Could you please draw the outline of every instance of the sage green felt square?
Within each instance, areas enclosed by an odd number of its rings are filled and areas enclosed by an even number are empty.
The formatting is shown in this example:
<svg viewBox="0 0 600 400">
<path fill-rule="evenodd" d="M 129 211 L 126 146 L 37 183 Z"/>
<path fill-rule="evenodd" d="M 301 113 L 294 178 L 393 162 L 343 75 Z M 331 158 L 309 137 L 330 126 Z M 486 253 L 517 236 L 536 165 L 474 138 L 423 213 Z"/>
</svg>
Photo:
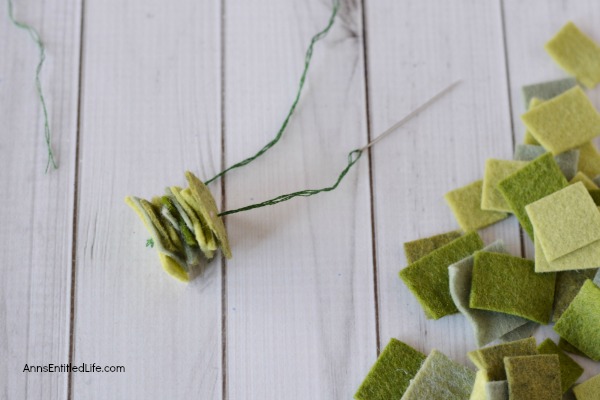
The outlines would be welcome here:
<svg viewBox="0 0 600 400">
<path fill-rule="evenodd" d="M 545 197 L 526 206 L 526 211 L 535 231 L 535 240 L 539 241 L 547 261 L 552 261 L 590 244 L 600 239 L 600 212 L 582 182 L 578 182 Z"/>
<path fill-rule="evenodd" d="M 420 369 L 412 380 L 402 399 L 403 400 L 445 400 L 468 399 L 471 393 L 475 380 L 475 372 L 470 369 L 451 360 L 442 353 L 434 349 L 428 356 Z"/>
<path fill-rule="evenodd" d="M 554 158 L 556 162 L 566 179 L 569 180 L 573 179 L 577 173 L 579 162 L 579 149 L 573 149 L 557 155 Z M 538 145 L 518 144 L 515 149 L 514 160 L 523 161 L 531 161 L 547 152 L 543 147 Z"/>
<path fill-rule="evenodd" d="M 573 185 L 580 182 L 584 185 L 584 186 L 588 191 L 600 189 L 594 181 L 582 172 L 580 171 L 570 180 L 569 184 Z"/>
<path fill-rule="evenodd" d="M 432 252 L 434 250 L 445 245 L 463 235 L 461 231 L 452 231 L 425 238 L 423 238 L 404 243 L 405 254 L 408 264 L 412 263 Z"/>
<path fill-rule="evenodd" d="M 426 356 L 408 345 L 396 339 L 392 338 L 384 349 L 357 391 L 353 397 L 358 400 L 377 400 L 400 399 L 409 385 L 410 381 L 420 369 L 422 364 L 425 360 Z"/>
<path fill-rule="evenodd" d="M 485 400 L 509 400 L 509 394 L 508 381 L 496 381 L 494 382 L 488 382 L 486 385 L 486 396 Z"/>
<path fill-rule="evenodd" d="M 543 82 L 527 85 L 522 87 L 522 91 L 525 107 L 530 109 L 530 103 L 533 98 L 537 98 L 541 100 L 548 100 L 577 85 L 577 80 L 573 78 L 563 78 L 561 79 Z"/>
<path fill-rule="evenodd" d="M 593 282 L 595 285 L 600 287 L 600 270 L 598 270 L 594 278 L 593 277 Z"/>
<path fill-rule="evenodd" d="M 399 276 L 415 296 L 425 311 L 426 316 L 435 319 L 458 312 L 450 293 L 449 287 L 448 266 L 470 255 L 474 252 L 483 248 L 483 243 L 477 232 L 471 232 L 435 250 L 400 271 Z"/>
<path fill-rule="evenodd" d="M 588 98 L 580 87 L 574 87 L 566 92 L 531 109 L 520 117 L 530 132 L 543 147 L 555 155 L 587 143 L 600 134 L 600 116 Z"/>
<path fill-rule="evenodd" d="M 578 400 L 596 400 L 600 399 L 600 374 L 599 374 L 578 385 L 574 387 L 573 391 L 577 399 Z"/>
<path fill-rule="evenodd" d="M 560 378 L 560 366 L 558 354 L 543 354 L 539 355 L 510 357 L 505 358 L 506 372 L 509 389 L 509 398 L 512 400 L 562 400 L 562 394 Z"/>
<path fill-rule="evenodd" d="M 551 153 L 546 153 L 527 164 L 527 165 L 498 183 L 498 187 L 511 209 L 518 219 L 521 225 L 531 238 L 534 238 L 533 227 L 525 210 L 527 205 L 559 190 L 567 186 L 568 183 L 553 157 Z"/>
<path fill-rule="evenodd" d="M 579 152 L 580 152 L 578 165 L 578 170 L 590 177 L 595 177 L 600 174 L 600 154 L 592 142 L 588 142 L 578 148 Z"/>
<path fill-rule="evenodd" d="M 555 323 L 573 300 L 583 284 L 588 279 L 592 279 L 596 274 L 598 270 L 594 268 L 595 269 L 580 270 L 562 271 L 557 273 L 552 321 Z"/>
<path fill-rule="evenodd" d="M 580 270 L 596 268 L 600 265 L 600 241 L 596 241 L 557 259 L 550 262 L 546 260 L 542 247 L 537 239 L 534 240 L 535 252 L 535 268 L 536 272 L 550 272 L 574 270 Z"/>
<path fill-rule="evenodd" d="M 447 193 L 444 197 L 461 228 L 465 231 L 472 231 L 480 229 L 495 223 L 508 217 L 509 214 L 493 211 L 482 210 L 481 206 L 482 202 L 483 180 L 479 180 L 468 185 Z"/>
<path fill-rule="evenodd" d="M 600 82 L 600 47 L 590 38 L 578 29 L 576 25 L 572 22 L 568 22 L 552 39 L 545 44 L 545 49 L 558 65 L 571 75 L 575 76 L 578 80 L 588 88 L 592 88 Z"/>
<path fill-rule="evenodd" d="M 470 360 L 475 364 L 477 368 L 486 372 L 489 381 L 501 381 L 506 380 L 505 366 L 504 363 L 505 357 L 517 356 L 534 355 L 538 354 L 536 340 L 534 337 L 529 338 L 507 343 L 487 347 L 472 351 L 467 354 Z"/>
<path fill-rule="evenodd" d="M 565 311 L 556 323 L 554 329 L 560 336 L 595 361 L 600 361 L 600 288 L 594 284 L 591 280 L 586 280 L 579 292 Z"/>
<path fill-rule="evenodd" d="M 534 270 L 534 261 L 503 254 L 479 251 L 474 254 L 474 265 L 470 301 L 470 307 L 480 309 L 505 313 L 522 317 L 545 325 L 550 319 L 554 297 L 555 273 L 537 274 Z"/>
<path fill-rule="evenodd" d="M 505 343 L 519 340 L 531 337 L 535 334 L 535 332 L 540 325 L 540 324 L 532 321 L 528 321 L 527 323 L 502 336 L 500 340 Z"/>
<path fill-rule="evenodd" d="M 481 209 L 490 211 L 507 212 L 512 211 L 498 188 L 498 183 L 527 164 L 527 162 L 511 160 L 491 159 L 486 159 L 482 193 Z"/>
<path fill-rule="evenodd" d="M 552 340 L 548 338 L 541 343 L 538 347 L 539 354 L 556 354 L 559 358 L 561 391 L 564 393 L 571 388 L 583 373 L 584 369 L 576 362 L 558 347 Z"/>
</svg>

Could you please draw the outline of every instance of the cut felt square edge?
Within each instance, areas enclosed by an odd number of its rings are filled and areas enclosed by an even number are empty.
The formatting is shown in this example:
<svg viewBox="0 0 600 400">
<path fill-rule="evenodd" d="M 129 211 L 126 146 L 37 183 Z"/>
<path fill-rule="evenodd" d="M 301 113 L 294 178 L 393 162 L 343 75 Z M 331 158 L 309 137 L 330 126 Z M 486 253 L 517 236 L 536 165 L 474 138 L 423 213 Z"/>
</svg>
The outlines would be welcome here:
<svg viewBox="0 0 600 400">
<path fill-rule="evenodd" d="M 522 93 L 525 107 L 529 110 L 531 100 L 535 98 L 543 101 L 553 98 L 567 90 L 577 85 L 577 80 L 571 77 L 525 85 L 522 88 Z"/>
<path fill-rule="evenodd" d="M 488 226 L 507 218 L 508 214 L 500 212 L 483 210 L 481 207 L 483 192 L 483 180 L 479 180 L 465 186 L 451 191 L 444 195 L 445 200 L 453 213 L 460 227 L 465 231 L 474 231 Z"/>
<path fill-rule="evenodd" d="M 573 185 L 577 183 L 582 183 L 584 186 L 588 191 L 600 189 L 596 183 L 590 178 L 582 172 L 580 171 L 570 180 L 569 185 Z"/>
<path fill-rule="evenodd" d="M 558 347 L 562 350 L 569 353 L 577 355 L 581 357 L 584 357 L 589 359 L 589 357 L 580 350 L 571 344 L 563 338 L 559 338 Z"/>
<path fill-rule="evenodd" d="M 596 274 L 598 270 L 596 269 L 589 269 L 585 270 L 577 270 L 561 271 L 557 273 L 552 321 L 555 323 L 573 300 L 583 284 L 588 279 L 592 279 Z"/>
<path fill-rule="evenodd" d="M 577 148 L 580 152 L 578 166 L 578 170 L 584 173 L 589 177 L 595 177 L 600 174 L 600 154 L 595 146 L 591 141 Z"/>
<path fill-rule="evenodd" d="M 598 394 L 600 393 L 600 374 L 599 374 L 574 387 L 573 391 L 577 399 L 578 400 L 599 400 Z"/>
<path fill-rule="evenodd" d="M 532 337 L 540 325 L 540 324 L 532 321 L 528 321 L 527 323 L 502 336 L 500 340 L 505 343 L 507 342 L 511 342 L 527 338 Z"/>
<path fill-rule="evenodd" d="M 463 235 L 461 231 L 456 230 L 424 238 L 419 239 L 404 243 L 404 248 L 405 254 L 408 264 L 410 264 L 429 254 L 434 250 L 445 245 Z"/>
<path fill-rule="evenodd" d="M 512 400 L 562 400 L 562 393 L 560 379 L 560 366 L 558 354 L 539 354 L 538 355 L 507 357 L 505 360 L 506 372 L 509 389 L 509 398 Z"/>
<path fill-rule="evenodd" d="M 526 129 L 524 136 L 523 142 L 526 144 L 537 145 L 539 145 L 539 143 L 531 133 L 527 130 Z M 535 107 L 543 102 L 543 100 L 537 97 L 532 97 L 528 103 L 528 107 L 526 107 L 526 110 L 530 109 Z"/>
<path fill-rule="evenodd" d="M 486 385 L 488 382 L 487 373 L 483 370 L 478 370 L 475 376 L 475 380 L 471 394 L 468 400 L 487 400 L 486 391 Z"/>
<path fill-rule="evenodd" d="M 508 381 L 496 381 L 492 382 L 486 382 L 486 396 L 485 400 L 507 400 L 509 395 Z"/>
<path fill-rule="evenodd" d="M 597 268 L 600 264 L 600 241 L 594 242 L 582 248 L 568 254 L 555 260 L 550 262 L 546 260 L 542 247 L 537 239 L 534 240 L 535 254 L 535 271 L 539 273 L 544 272 L 549 273 L 562 271 L 592 269 Z"/>
<path fill-rule="evenodd" d="M 556 354 L 559 358 L 561 388 L 563 393 L 567 392 L 575 383 L 583 373 L 584 369 L 575 361 L 559 348 L 551 339 L 547 338 L 537 347 L 539 354 Z"/>
<path fill-rule="evenodd" d="M 515 341 L 486 347 L 466 353 L 468 357 L 479 370 L 484 370 L 489 381 L 499 381 L 506 380 L 505 366 L 504 361 L 505 357 L 515 356 L 534 355 L 538 354 L 536 340 L 534 337 L 524 339 Z"/>
<path fill-rule="evenodd" d="M 482 189 L 481 210 L 504 212 L 510 212 L 511 210 L 498 188 L 498 183 L 527 164 L 525 161 L 507 160 L 495 159 L 487 159 L 485 163 L 485 169 Z"/>
<path fill-rule="evenodd" d="M 555 156 L 554 159 L 565 177 L 568 181 L 572 180 L 577 174 L 579 166 L 579 156 L 580 152 L 579 149 L 572 149 Z M 542 146 L 525 144 L 516 144 L 513 160 L 522 161 L 531 161 L 540 156 L 546 153 L 546 151 Z"/>
</svg>

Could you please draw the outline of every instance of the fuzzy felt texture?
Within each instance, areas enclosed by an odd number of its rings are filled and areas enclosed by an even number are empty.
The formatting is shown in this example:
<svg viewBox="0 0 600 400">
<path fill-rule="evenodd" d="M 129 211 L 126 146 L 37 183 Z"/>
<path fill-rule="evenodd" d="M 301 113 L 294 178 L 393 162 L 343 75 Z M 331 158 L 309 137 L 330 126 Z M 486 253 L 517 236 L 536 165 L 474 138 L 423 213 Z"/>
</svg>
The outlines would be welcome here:
<svg viewBox="0 0 600 400">
<path fill-rule="evenodd" d="M 434 250 L 445 245 L 463 235 L 461 231 L 452 231 L 450 232 L 444 233 L 425 238 L 423 238 L 404 243 L 404 250 L 408 265 L 409 264 L 413 263 L 432 252 Z"/>
<path fill-rule="evenodd" d="M 388 344 L 384 349 L 364 380 L 354 396 L 356 400 L 377 400 L 400 399 L 409 385 L 410 381 L 419 370 L 426 358 L 425 355 L 406 344 L 396 339 L 392 338 Z"/>
<path fill-rule="evenodd" d="M 596 400 L 600 399 L 600 374 L 599 374 L 578 385 L 574 387 L 573 391 L 577 399 L 578 400 Z"/>
<path fill-rule="evenodd" d="M 583 270 L 562 271 L 557 273 L 555 292 L 554 307 L 552 321 L 556 322 L 567 308 L 579 291 L 584 282 L 588 279 L 592 279 L 596 274 L 598 270 L 596 269 L 589 269 Z"/>
<path fill-rule="evenodd" d="M 581 182 L 588 191 L 600 189 L 596 183 L 590 178 L 582 172 L 580 170 L 573 178 L 573 179 L 568 183 L 572 185 Z"/>
<path fill-rule="evenodd" d="M 600 154 L 592 142 L 588 142 L 578 148 L 580 153 L 578 166 L 578 170 L 590 177 L 595 177 L 600 174 Z"/>
<path fill-rule="evenodd" d="M 505 343 L 519 340 L 527 338 L 533 336 L 535 332 L 540 325 L 540 324 L 532 321 L 528 321 L 527 323 L 502 336 L 500 340 Z"/>
<path fill-rule="evenodd" d="M 509 392 L 508 381 L 496 381 L 494 382 L 488 382 L 486 385 L 486 400 L 509 400 Z"/>
<path fill-rule="evenodd" d="M 560 336 L 595 361 L 600 361 L 600 311 L 600 288 L 594 284 L 591 280 L 586 280 L 578 293 L 569 306 L 555 324 L 554 329 Z"/>
<path fill-rule="evenodd" d="M 505 360 L 506 372 L 509 389 L 509 398 L 512 400 L 562 400 L 562 393 L 560 379 L 560 366 L 558 354 L 544 354 L 542 355 L 507 357 Z"/>
<path fill-rule="evenodd" d="M 600 47 L 590 38 L 578 29 L 576 25 L 572 22 L 568 22 L 558 33 L 545 44 L 545 49 L 558 65 L 571 75 L 576 77 L 582 84 L 589 88 L 595 87 L 600 81 Z"/>
<path fill-rule="evenodd" d="M 211 259 L 214 256 L 217 246 L 214 236 L 206 224 L 196 212 L 192 205 L 194 202 L 193 197 L 185 190 L 177 186 L 173 186 L 167 189 L 167 193 L 171 193 L 176 200 L 175 204 L 179 206 L 183 213 L 182 215 L 187 215 L 192 225 L 192 230 L 199 245 L 203 253 L 207 259 Z"/>
<path fill-rule="evenodd" d="M 527 85 L 522 87 L 522 92 L 525 105 L 527 109 L 531 108 L 530 103 L 533 98 L 536 98 L 540 100 L 548 100 L 556 96 L 577 85 L 577 80 L 573 78 L 563 78 L 561 79 L 543 82 Z"/>
<path fill-rule="evenodd" d="M 531 109 L 520 117 L 531 133 L 544 148 L 556 155 L 568 150 L 585 144 L 600 134 L 600 116 L 586 95 L 580 87 L 574 87 L 566 92 Z"/>
<path fill-rule="evenodd" d="M 534 238 L 533 227 L 525 210 L 527 205 L 559 190 L 567 186 L 568 183 L 550 152 L 539 157 L 532 161 L 524 167 L 499 182 L 498 187 L 511 209 L 518 219 L 521 225 L 531 238 Z"/>
<path fill-rule="evenodd" d="M 588 191 L 592 199 L 597 206 L 599 206 L 600 204 L 600 189 L 593 189 Z"/>
<path fill-rule="evenodd" d="M 527 130 L 526 130 L 524 134 L 524 144 L 536 145 L 540 145 L 540 144 L 531 133 Z M 543 102 L 540 98 L 534 97 L 527 103 L 526 111 L 527 110 L 535 107 Z"/>
<path fill-rule="evenodd" d="M 452 361 L 442 353 L 434 349 L 426 359 L 421 368 L 412 380 L 402 399 L 403 400 L 445 400 L 468 399 L 471 393 L 475 380 L 475 372 L 468 368 Z"/>
<path fill-rule="evenodd" d="M 548 323 L 551 315 L 554 297 L 555 277 L 554 273 L 539 274 L 534 271 L 534 261 L 508 255 L 479 251 L 474 254 L 474 265 L 470 301 L 469 306 L 473 308 L 499 312 L 515 315 L 544 324 Z"/>
<path fill-rule="evenodd" d="M 490 211 L 507 212 L 512 211 L 499 190 L 497 186 L 500 181 L 527 165 L 528 162 L 511 160 L 486 159 L 482 193 L 481 209 Z"/>
<path fill-rule="evenodd" d="M 415 296 L 425 311 L 426 316 L 435 319 L 458 312 L 450 294 L 448 270 L 448 266 L 469 256 L 474 252 L 483 248 L 484 244 L 476 232 L 471 232 L 433 251 L 400 271 L 399 276 Z"/>
<path fill-rule="evenodd" d="M 539 354 L 555 354 L 559 356 L 561 389 L 563 393 L 567 392 L 579 378 L 583 374 L 584 370 L 581 366 L 558 347 L 552 340 L 548 338 L 541 343 L 538 347 Z"/>
<path fill-rule="evenodd" d="M 472 231 L 480 229 L 495 223 L 508 217 L 509 214 L 493 211 L 482 210 L 481 206 L 482 202 L 483 180 L 479 180 L 468 185 L 454 190 L 445 194 L 444 198 L 451 209 L 460 227 L 465 231 Z"/>
<path fill-rule="evenodd" d="M 573 179 L 577 173 L 579 162 L 579 149 L 573 149 L 557 155 L 554 158 L 566 179 L 569 180 Z M 523 161 L 531 161 L 547 152 L 543 147 L 538 145 L 518 144 L 515 149 L 514 160 Z"/>
<path fill-rule="evenodd" d="M 558 343 L 558 347 L 562 350 L 569 353 L 577 355 L 582 357 L 589 358 L 588 356 L 564 339 L 560 338 Z"/>
<path fill-rule="evenodd" d="M 547 261 L 553 261 L 600 239 L 600 213 L 583 183 L 578 182 L 545 197 L 526 206 L 526 211 L 534 228 L 535 240 L 539 242 Z"/>
<path fill-rule="evenodd" d="M 486 385 L 488 382 L 487 373 L 483 370 L 478 370 L 476 373 L 475 380 L 471 394 L 468 400 L 487 400 L 486 391 Z"/>
<path fill-rule="evenodd" d="M 551 262 L 547 261 L 539 241 L 537 239 L 534 241 L 535 251 L 535 268 L 536 272 L 551 272 L 572 270 L 595 269 L 600 265 L 600 241 L 594 242 L 582 248 L 570 253 Z"/>
<path fill-rule="evenodd" d="M 501 381 L 506 380 L 506 377 L 504 361 L 505 357 L 518 356 L 534 355 L 538 354 L 535 337 L 529 338 L 507 343 L 486 347 L 478 350 L 472 351 L 467 354 L 471 361 L 476 365 L 478 369 L 486 371 L 487 376 L 489 381 Z"/>
<path fill-rule="evenodd" d="M 474 260 L 473 255 L 449 266 L 450 292 L 455 304 L 458 309 L 472 325 L 478 348 L 483 346 L 497 339 L 523 325 L 529 321 L 520 317 L 491 311 L 472 309 L 469 305 Z M 497 241 L 488 246 L 483 249 L 485 251 L 499 253 L 506 253 L 503 245 L 501 241 Z"/>
</svg>

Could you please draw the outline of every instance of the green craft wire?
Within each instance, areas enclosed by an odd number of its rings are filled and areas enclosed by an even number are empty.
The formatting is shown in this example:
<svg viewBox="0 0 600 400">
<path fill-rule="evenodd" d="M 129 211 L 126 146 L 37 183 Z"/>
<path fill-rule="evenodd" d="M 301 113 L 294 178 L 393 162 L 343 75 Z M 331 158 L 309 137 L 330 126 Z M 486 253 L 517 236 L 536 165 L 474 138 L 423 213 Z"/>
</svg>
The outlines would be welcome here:
<svg viewBox="0 0 600 400">
<path fill-rule="evenodd" d="M 44 124 L 45 138 L 48 154 L 48 161 L 46 167 L 46 173 L 51 164 L 55 170 L 58 166 L 55 160 L 51 144 L 51 136 L 48 113 L 40 79 L 40 75 L 43 64 L 45 60 L 45 47 L 38 33 L 34 28 L 27 24 L 16 20 L 14 16 L 12 0 L 7 0 L 8 4 L 8 14 L 9 18 L 14 25 L 19 28 L 27 31 L 39 49 L 39 61 L 36 68 L 35 81 L 38 97 L 42 107 L 44 116 Z"/>
<path fill-rule="evenodd" d="M 299 101 L 305 82 L 313 54 L 313 50 L 315 43 L 325 37 L 330 30 L 333 24 L 339 8 L 339 0 L 334 0 L 333 9 L 327 25 L 324 29 L 312 37 L 310 44 L 306 52 L 305 57 L 304 69 L 301 76 L 297 92 L 294 100 L 276 136 L 254 155 L 227 168 L 205 182 L 206 185 L 219 178 L 234 169 L 247 165 L 265 153 L 280 140 L 288 124 L 290 119 L 294 112 Z"/>
</svg>

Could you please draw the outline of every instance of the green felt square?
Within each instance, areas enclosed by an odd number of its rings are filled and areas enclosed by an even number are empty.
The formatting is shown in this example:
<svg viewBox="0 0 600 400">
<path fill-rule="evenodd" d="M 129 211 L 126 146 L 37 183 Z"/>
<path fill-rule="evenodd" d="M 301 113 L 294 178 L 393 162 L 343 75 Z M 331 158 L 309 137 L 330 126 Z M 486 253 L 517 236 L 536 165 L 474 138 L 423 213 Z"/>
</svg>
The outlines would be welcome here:
<svg viewBox="0 0 600 400">
<path fill-rule="evenodd" d="M 554 158 L 556 162 L 566 179 L 569 180 L 573 179 L 577 173 L 579 162 L 579 149 L 573 149 L 557 155 Z M 546 153 L 546 151 L 543 147 L 538 145 L 519 144 L 515 147 L 514 160 L 521 161 L 531 161 L 540 156 Z"/>
<path fill-rule="evenodd" d="M 511 160 L 486 159 L 482 193 L 481 209 L 485 210 L 503 212 L 510 212 L 511 210 L 498 188 L 499 182 L 525 166 L 527 162 Z"/>
<path fill-rule="evenodd" d="M 404 243 L 405 254 L 408 264 L 412 263 L 432 252 L 434 250 L 445 245 L 463 235 L 461 231 L 452 231 L 450 232 L 444 233 L 425 238 L 423 238 Z"/>
<path fill-rule="evenodd" d="M 580 182 L 560 190 L 526 206 L 526 211 L 534 228 L 535 240 L 539 241 L 547 261 L 551 261 L 570 253 L 600 239 L 600 213 L 584 185 Z"/>
<path fill-rule="evenodd" d="M 475 376 L 475 380 L 471 394 L 468 400 L 487 400 L 486 391 L 486 385 L 488 382 L 487 373 L 483 370 L 478 370 Z"/>
<path fill-rule="evenodd" d="M 471 231 L 480 229 L 495 223 L 508 217 L 508 214 L 494 211 L 481 210 L 483 185 L 483 181 L 479 180 L 468 185 L 447 193 L 444 197 L 447 203 L 451 209 L 460 227 L 465 231 Z"/>
<path fill-rule="evenodd" d="M 422 364 L 427 359 L 425 355 L 406 344 L 396 339 L 392 338 L 388 344 L 384 349 L 357 391 L 353 397 L 358 400 L 377 400 L 400 399 L 409 385 L 410 381 L 420 369 Z"/>
<path fill-rule="evenodd" d="M 572 22 L 568 22 L 552 39 L 545 44 L 545 49 L 558 65 L 571 75 L 575 76 L 584 85 L 589 88 L 593 88 L 596 84 L 600 83 L 600 47 L 590 38 L 578 29 L 576 25 Z"/>
<path fill-rule="evenodd" d="M 555 354 L 544 354 L 542 355 L 508 357 L 505 359 L 506 371 L 509 389 L 509 398 L 512 400 L 562 400 L 562 393 L 560 379 L 560 368 L 559 357 Z"/>
<path fill-rule="evenodd" d="M 592 142 L 588 142 L 578 148 L 579 152 L 580 152 L 578 165 L 578 170 L 590 177 L 595 177 L 600 174 L 600 154 Z"/>
<path fill-rule="evenodd" d="M 577 85 L 576 79 L 572 78 L 563 78 L 561 79 L 543 82 L 527 85 L 522 87 L 522 91 L 524 103 L 528 109 L 531 101 L 534 97 L 541 100 L 548 100 L 556 96 Z"/>
<path fill-rule="evenodd" d="M 588 142 L 600 134 L 600 116 L 588 98 L 580 87 L 575 87 L 552 99 L 545 102 L 523 114 L 521 118 L 529 131 L 544 148 L 556 155 L 570 149 L 578 147 Z"/>
<path fill-rule="evenodd" d="M 586 280 L 579 292 L 565 311 L 556 323 L 554 329 L 560 336 L 595 361 L 600 361 L 600 288 L 594 284 L 591 280 Z"/>
<path fill-rule="evenodd" d="M 485 400 L 508 400 L 509 394 L 508 381 L 497 381 L 493 382 L 488 382 L 486 385 L 486 396 Z"/>
<path fill-rule="evenodd" d="M 599 374 L 578 385 L 574 387 L 573 391 L 577 399 L 578 400 L 596 400 L 600 399 L 600 374 Z"/>
<path fill-rule="evenodd" d="M 560 338 L 558 343 L 558 347 L 562 350 L 569 353 L 588 358 L 582 351 L 578 349 L 563 338 Z"/>
<path fill-rule="evenodd" d="M 523 139 L 524 144 L 537 145 L 539 145 L 539 143 L 531 133 L 530 133 L 527 129 L 524 134 L 524 141 Z M 530 109 L 535 107 L 542 103 L 544 101 L 539 98 L 535 97 L 534 97 L 527 103 L 525 104 L 529 105 L 525 109 Z"/>
<path fill-rule="evenodd" d="M 400 271 L 399 275 L 420 303 L 428 317 L 436 319 L 458 312 L 450 293 L 449 287 L 448 266 L 469 256 L 474 252 L 483 248 L 483 243 L 477 232 L 471 232 L 433 251 Z"/>
<path fill-rule="evenodd" d="M 571 388 L 583 373 L 584 369 L 576 362 L 558 347 L 552 340 L 548 338 L 541 343 L 538 347 L 539 354 L 555 354 L 559 356 L 561 391 L 564 393 Z"/>
<path fill-rule="evenodd" d="M 522 227 L 529 235 L 533 240 L 534 236 L 533 227 L 525 210 L 527 205 L 561 189 L 567 186 L 568 183 L 550 152 L 539 157 L 532 161 L 527 165 L 503 180 L 499 182 L 498 187 L 511 209 L 518 219 Z"/>
<path fill-rule="evenodd" d="M 508 255 L 479 251 L 474 254 L 475 261 L 474 265 L 470 301 L 470 307 L 474 308 L 500 312 L 518 316 L 544 324 L 550 319 L 554 297 L 555 273 L 539 274 L 534 271 L 534 261 Z"/>
<path fill-rule="evenodd" d="M 555 292 L 554 307 L 552 321 L 556 322 L 569 305 L 579 291 L 584 282 L 588 279 L 592 279 L 598 270 L 594 268 L 594 269 L 581 270 L 563 271 L 557 273 Z"/>
<path fill-rule="evenodd" d="M 540 324 L 532 321 L 528 321 L 527 323 L 502 336 L 500 340 L 505 343 L 519 340 L 531 337 L 535 334 L 535 332 L 540 325 Z"/>
<path fill-rule="evenodd" d="M 534 240 L 535 252 L 535 268 L 536 272 L 550 272 L 574 270 L 580 270 L 596 268 L 600 265 L 600 241 L 596 241 L 586 246 L 550 262 L 546 260 L 544 252 L 541 245 L 537 239 Z"/>
<path fill-rule="evenodd" d="M 452 361 L 442 353 L 434 349 L 426 359 L 421 368 L 412 380 L 402 399 L 403 400 L 445 400 L 468 399 L 471 393 L 475 380 L 475 372 L 468 368 Z"/>
<path fill-rule="evenodd" d="M 507 343 L 487 347 L 472 351 L 467 354 L 471 361 L 476 365 L 478 369 L 486 371 L 487 376 L 489 381 L 501 381 L 506 380 L 506 377 L 504 361 L 505 357 L 518 356 L 534 355 L 538 354 L 536 342 L 534 337 L 529 338 Z"/>
<path fill-rule="evenodd" d="M 478 347 L 483 346 L 497 339 L 523 325 L 529 321 L 520 317 L 491 311 L 472 309 L 469 305 L 472 278 L 473 264 L 473 255 L 449 266 L 450 292 L 457 308 L 462 313 L 472 326 Z M 483 249 L 484 251 L 500 253 L 506 253 L 503 245 L 501 241 L 497 241 L 488 246 Z"/>
<path fill-rule="evenodd" d="M 573 185 L 577 183 L 581 182 L 588 191 L 600 189 L 594 181 L 582 172 L 580 171 L 570 180 L 569 184 Z"/>
</svg>

